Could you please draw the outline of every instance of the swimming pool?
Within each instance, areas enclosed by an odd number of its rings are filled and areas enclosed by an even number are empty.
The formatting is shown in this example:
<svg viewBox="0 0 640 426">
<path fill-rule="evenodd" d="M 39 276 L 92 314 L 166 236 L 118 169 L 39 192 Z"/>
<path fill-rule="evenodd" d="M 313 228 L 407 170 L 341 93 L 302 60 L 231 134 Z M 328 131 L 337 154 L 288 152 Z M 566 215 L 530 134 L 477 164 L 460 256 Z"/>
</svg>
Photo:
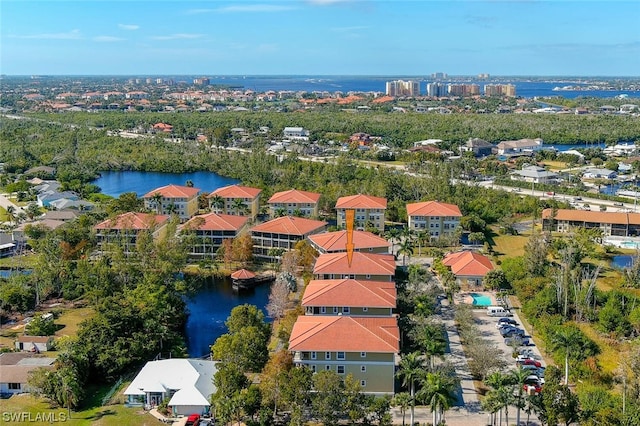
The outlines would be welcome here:
<svg viewBox="0 0 640 426">
<path fill-rule="evenodd" d="M 639 249 L 639 243 L 634 241 L 624 241 L 619 245 L 623 248 Z"/>
<path fill-rule="evenodd" d="M 476 306 L 490 306 L 494 303 L 491 297 L 486 295 L 475 293 L 470 293 L 470 295 L 473 299 L 473 305 Z"/>
</svg>

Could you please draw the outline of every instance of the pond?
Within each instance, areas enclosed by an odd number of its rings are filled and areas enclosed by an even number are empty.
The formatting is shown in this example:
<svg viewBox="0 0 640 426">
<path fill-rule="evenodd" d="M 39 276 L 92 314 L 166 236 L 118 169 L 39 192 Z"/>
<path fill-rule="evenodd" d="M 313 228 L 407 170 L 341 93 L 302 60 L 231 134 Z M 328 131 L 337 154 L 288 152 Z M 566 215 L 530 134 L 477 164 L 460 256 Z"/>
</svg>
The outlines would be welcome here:
<svg viewBox="0 0 640 426">
<path fill-rule="evenodd" d="M 0 269 L 0 278 L 8 278 L 13 275 L 24 274 L 22 275 L 27 275 L 32 273 L 32 270 L 28 269 Z"/>
<path fill-rule="evenodd" d="M 225 322 L 234 307 L 244 304 L 254 305 L 261 309 L 267 315 L 265 309 L 270 291 L 270 285 L 266 283 L 248 291 L 238 291 L 233 289 L 229 278 L 206 278 L 196 293 L 185 298 L 189 315 L 185 328 L 185 338 L 188 352 L 191 357 L 201 357 L 210 354 L 210 347 L 216 339 L 227 331 Z"/>
<path fill-rule="evenodd" d="M 180 185 L 184 185 L 189 181 L 193 182 L 194 186 L 204 192 L 210 192 L 222 187 L 240 182 L 238 180 L 222 176 L 212 172 L 203 172 L 203 171 L 188 173 L 170 173 L 135 171 L 104 171 L 99 178 L 92 182 L 101 188 L 102 193 L 117 198 L 121 194 L 127 192 L 135 192 L 139 197 L 154 189 L 171 184 Z"/>
<path fill-rule="evenodd" d="M 617 255 L 612 257 L 610 264 L 613 268 L 622 269 L 630 267 L 633 261 L 634 255 Z"/>
</svg>

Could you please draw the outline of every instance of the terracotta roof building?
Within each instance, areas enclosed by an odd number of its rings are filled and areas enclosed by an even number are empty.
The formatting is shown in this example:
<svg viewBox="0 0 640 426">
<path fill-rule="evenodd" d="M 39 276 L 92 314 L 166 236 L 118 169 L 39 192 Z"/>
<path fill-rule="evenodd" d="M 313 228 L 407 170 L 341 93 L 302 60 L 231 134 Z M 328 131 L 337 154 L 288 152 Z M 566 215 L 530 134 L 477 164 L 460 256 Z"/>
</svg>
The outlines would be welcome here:
<svg viewBox="0 0 640 426">
<path fill-rule="evenodd" d="M 351 265 L 349 265 L 347 253 L 343 252 L 340 253 L 333 253 L 321 254 L 316 261 L 313 272 L 315 279 L 339 279 L 348 278 L 367 281 L 393 281 L 395 275 L 396 263 L 393 255 L 389 254 L 374 254 L 358 252 L 354 252 Z"/>
<path fill-rule="evenodd" d="M 433 201 L 412 203 L 406 205 L 408 218 L 408 228 L 413 231 L 428 231 L 431 238 L 436 239 L 443 236 L 449 237 L 454 235 L 459 228 L 462 215 L 461 211 L 457 205 Z"/>
<path fill-rule="evenodd" d="M 198 196 L 200 189 L 196 188 L 171 184 L 152 190 L 143 196 L 145 208 L 154 211 L 159 214 L 177 214 L 182 222 L 186 221 L 196 214 L 198 210 Z"/>
<path fill-rule="evenodd" d="M 214 191 L 208 196 L 210 206 L 215 213 L 222 213 L 231 215 L 248 216 L 255 220 L 259 212 L 260 204 L 260 199 L 261 189 L 237 185 L 230 185 L 218 189 Z"/>
<path fill-rule="evenodd" d="M 312 316 L 299 316 L 294 326 L 289 341 L 289 349 L 294 355 L 294 362 L 298 365 L 306 365 L 314 372 L 326 370 L 334 371 L 345 378 L 350 373 L 360 384 L 364 392 L 370 394 L 393 394 L 395 373 L 396 356 L 399 352 L 399 330 L 396 317 L 378 317 L 326 316 L 316 315 Z"/>
<path fill-rule="evenodd" d="M 125 253 L 130 253 L 135 250 L 137 239 L 141 232 L 150 232 L 154 238 L 158 238 L 164 235 L 169 216 L 132 212 L 128 212 L 106 220 L 95 225 L 94 228 L 96 235 L 97 244 L 100 251 L 109 250 L 108 245 L 121 245 Z"/>
<path fill-rule="evenodd" d="M 394 281 L 360 281 L 352 279 L 335 279 L 333 280 L 311 280 L 305 288 L 302 303 L 306 315 L 340 315 L 363 316 L 391 316 L 393 310 L 396 306 L 396 299 L 397 295 Z"/>
<path fill-rule="evenodd" d="M 460 251 L 462 252 L 450 253 L 442 261 L 445 266 L 449 266 L 452 272 L 460 284 L 465 283 L 472 285 L 481 285 L 484 277 L 491 270 L 495 269 L 489 258 L 476 252 L 468 251 Z"/>
<path fill-rule="evenodd" d="M 311 245 L 322 254 L 325 253 L 346 252 L 347 233 L 344 229 L 343 231 L 338 231 L 312 235 L 309 238 Z M 391 245 L 387 240 L 367 231 L 354 231 L 353 236 L 354 250 L 358 252 L 381 253 L 388 253 Z"/>
<path fill-rule="evenodd" d="M 275 217 L 285 215 L 290 215 L 310 217 L 318 217 L 319 213 L 319 202 L 322 194 L 311 192 L 293 189 L 285 191 L 277 192 L 268 200 L 269 208 L 271 217 Z"/>
<path fill-rule="evenodd" d="M 248 222 L 248 217 L 242 216 L 224 215 L 213 213 L 203 215 L 195 216 L 181 226 L 180 232 L 186 234 L 190 233 L 195 234 L 195 238 L 194 243 L 190 246 L 190 250 L 189 254 L 192 259 L 214 259 L 224 239 L 232 239 L 238 236 L 245 228 Z"/>
<path fill-rule="evenodd" d="M 258 225 L 251 229 L 252 238 L 254 245 L 254 255 L 259 258 L 273 260 L 281 257 L 282 253 L 293 249 L 298 242 L 305 239 L 310 235 L 326 230 L 327 222 L 304 218 L 288 216 L 283 216 Z"/>
<path fill-rule="evenodd" d="M 368 195 L 360 194 L 356 195 L 341 197 L 337 200 L 335 208 L 337 212 L 337 223 L 338 227 L 345 227 L 345 209 L 351 209 L 355 210 L 355 228 L 363 231 L 366 227 L 370 226 L 380 231 L 384 231 L 385 212 L 387 207 L 387 199 Z"/>
<path fill-rule="evenodd" d="M 542 210 L 543 229 L 547 231 L 564 232 L 570 232 L 575 228 L 597 228 L 602 230 L 603 236 L 636 236 L 640 235 L 640 213 L 610 212 L 583 211 L 579 210 L 557 209 L 554 214 L 553 209 L 546 209 Z"/>
</svg>

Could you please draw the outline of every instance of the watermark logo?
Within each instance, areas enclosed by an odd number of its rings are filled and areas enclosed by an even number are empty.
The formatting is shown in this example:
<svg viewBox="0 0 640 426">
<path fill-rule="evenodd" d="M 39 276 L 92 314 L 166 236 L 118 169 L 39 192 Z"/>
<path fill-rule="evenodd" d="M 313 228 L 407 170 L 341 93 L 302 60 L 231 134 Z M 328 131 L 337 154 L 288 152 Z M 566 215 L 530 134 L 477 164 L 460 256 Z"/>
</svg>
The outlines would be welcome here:
<svg viewBox="0 0 640 426">
<path fill-rule="evenodd" d="M 2 423 L 55 423 L 66 422 L 69 418 L 66 412 L 2 412 L 0 416 Z"/>
</svg>

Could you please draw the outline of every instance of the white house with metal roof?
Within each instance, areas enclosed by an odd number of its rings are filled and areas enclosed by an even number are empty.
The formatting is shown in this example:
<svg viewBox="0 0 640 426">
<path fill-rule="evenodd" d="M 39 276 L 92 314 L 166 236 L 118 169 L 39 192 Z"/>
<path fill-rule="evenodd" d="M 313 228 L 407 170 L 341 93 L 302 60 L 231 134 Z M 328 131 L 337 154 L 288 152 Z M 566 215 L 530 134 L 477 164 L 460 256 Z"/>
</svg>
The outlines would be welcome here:
<svg viewBox="0 0 640 426">
<path fill-rule="evenodd" d="M 529 166 L 525 167 L 521 170 L 514 171 L 510 178 L 513 180 L 518 180 L 527 182 L 540 183 L 544 184 L 548 183 L 555 182 L 558 176 L 556 173 L 548 171 L 541 167 L 534 165 Z"/>
</svg>

